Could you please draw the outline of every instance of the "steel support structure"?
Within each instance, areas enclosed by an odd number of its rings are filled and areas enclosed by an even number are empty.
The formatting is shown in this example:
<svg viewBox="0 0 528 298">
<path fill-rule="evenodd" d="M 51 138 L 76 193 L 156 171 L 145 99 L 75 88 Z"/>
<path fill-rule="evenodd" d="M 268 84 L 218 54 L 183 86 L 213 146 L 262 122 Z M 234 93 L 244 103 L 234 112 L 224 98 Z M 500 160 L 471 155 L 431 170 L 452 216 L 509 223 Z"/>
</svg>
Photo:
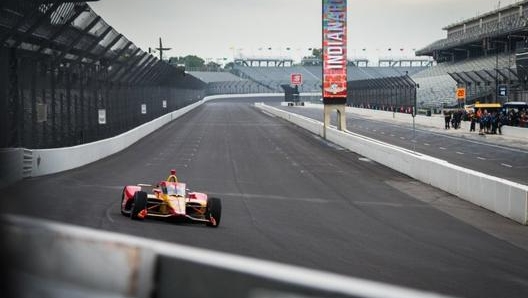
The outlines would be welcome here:
<svg viewBox="0 0 528 298">
<path fill-rule="evenodd" d="M 63 51 L 57 59 L 59 61 L 63 59 L 69 53 L 70 53 L 73 48 L 81 41 L 83 37 L 85 37 L 92 28 L 101 20 L 101 16 L 98 16 L 81 32 L 80 33 L 76 39 L 69 44 L 67 48 Z"/>
<path fill-rule="evenodd" d="M 114 80 L 119 73 L 126 65 L 131 63 L 141 50 L 140 48 L 136 48 L 127 58 L 126 56 L 124 61 L 120 61 L 111 71 L 109 75 L 110 79 Z M 119 60 L 133 44 L 129 42 L 126 47 L 125 47 L 118 53 L 114 59 L 110 61 L 110 64 L 116 64 Z"/>
<path fill-rule="evenodd" d="M 350 81 L 348 83 L 349 94 L 347 100 L 348 104 L 358 107 L 387 110 L 408 110 L 413 106 L 416 95 L 417 84 L 407 75 L 396 77 L 388 77 L 373 79 Z"/>
<path fill-rule="evenodd" d="M 48 44 L 42 44 L 38 45 L 38 50 L 37 48 L 36 53 L 42 53 L 43 50 L 48 47 L 55 48 L 53 47 L 55 39 L 61 35 L 66 29 L 71 26 L 71 23 L 75 21 L 80 14 L 82 14 L 83 10 L 81 9 L 76 9 L 71 17 L 61 26 L 57 29 L 55 31 L 51 36 L 48 41 Z"/>
<path fill-rule="evenodd" d="M 141 51 L 138 47 L 139 51 L 138 52 L 133 54 L 128 60 L 130 60 L 121 65 L 121 69 L 120 70 L 115 72 L 116 76 L 116 77 L 112 79 L 116 81 L 121 81 L 123 77 L 130 73 L 133 70 L 138 68 L 138 62 L 145 58 L 148 54 L 147 52 L 139 53 Z"/>
<path fill-rule="evenodd" d="M 133 80 L 135 78 L 142 73 L 146 68 L 147 70 L 152 63 L 153 65 L 153 61 L 155 61 L 155 57 L 151 55 L 149 55 L 142 63 L 135 68 L 133 72 L 128 73 L 123 79 L 123 81 L 127 83 L 131 83 Z"/>
<path fill-rule="evenodd" d="M 125 71 L 122 76 L 118 78 L 118 80 L 126 82 L 128 82 L 130 78 L 134 76 L 136 74 L 142 71 L 145 65 L 152 59 L 155 59 L 150 54 L 146 53 L 144 53 L 144 54 L 140 56 L 140 58 L 136 61 L 132 67 L 128 67 L 128 71 Z"/>
<path fill-rule="evenodd" d="M 55 3 L 46 11 L 46 13 L 41 16 L 34 22 L 32 26 L 27 29 L 22 35 L 21 37 L 17 38 L 16 37 L 16 42 L 12 45 L 10 46 L 15 48 L 17 47 L 23 42 L 32 34 L 34 33 L 36 29 L 45 23 L 50 17 L 52 13 L 56 11 L 56 10 L 59 6 L 59 4 Z M 14 28 L 10 35 L 8 35 L 0 41 L 0 44 L 3 44 L 6 40 L 15 36 L 17 35 L 13 34 L 13 33 L 18 29 Z"/>
</svg>

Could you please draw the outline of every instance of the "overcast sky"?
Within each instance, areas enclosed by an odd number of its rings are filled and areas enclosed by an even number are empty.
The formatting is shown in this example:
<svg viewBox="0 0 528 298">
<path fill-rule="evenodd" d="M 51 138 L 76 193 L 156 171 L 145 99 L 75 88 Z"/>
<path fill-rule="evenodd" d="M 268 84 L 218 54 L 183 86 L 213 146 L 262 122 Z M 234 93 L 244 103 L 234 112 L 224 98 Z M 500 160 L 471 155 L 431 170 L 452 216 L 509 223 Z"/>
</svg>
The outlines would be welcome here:
<svg viewBox="0 0 528 298">
<path fill-rule="evenodd" d="M 321 0 L 101 0 L 90 4 L 93 9 L 118 31 L 145 51 L 150 47 L 157 47 L 159 37 L 163 38 L 164 46 L 173 48 L 166 55 L 171 56 L 183 56 L 191 54 L 207 59 L 227 58 L 232 61 L 233 55 L 260 56 L 290 55 L 296 59 L 309 53 L 309 48 L 321 46 Z M 414 0 L 348 0 L 348 36 L 349 58 L 359 55 L 365 55 L 372 59 L 379 56 L 398 55 L 413 56 L 413 49 L 418 49 L 446 36 L 442 28 L 450 24 L 496 9 L 500 3 L 501 8 L 518 0 Z"/>
</svg>

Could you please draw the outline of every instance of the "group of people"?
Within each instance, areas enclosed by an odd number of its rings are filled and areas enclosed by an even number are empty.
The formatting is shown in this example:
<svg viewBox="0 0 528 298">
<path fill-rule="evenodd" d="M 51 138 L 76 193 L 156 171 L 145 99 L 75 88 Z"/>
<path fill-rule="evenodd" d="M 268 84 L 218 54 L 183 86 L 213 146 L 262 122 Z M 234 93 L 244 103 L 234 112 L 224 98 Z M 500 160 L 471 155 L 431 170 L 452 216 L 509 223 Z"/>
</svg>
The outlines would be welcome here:
<svg viewBox="0 0 528 298">
<path fill-rule="evenodd" d="M 449 128 L 459 129 L 462 120 L 466 120 L 470 121 L 470 132 L 476 131 L 477 123 L 479 126 L 479 134 L 483 135 L 486 134 L 502 134 L 502 126 L 508 124 L 508 117 L 506 113 L 502 111 L 489 111 L 485 109 L 479 109 L 469 112 L 460 108 L 460 110 L 450 111 L 448 110 L 444 111 L 445 129 L 451 129 Z"/>
<path fill-rule="evenodd" d="M 449 128 L 459 129 L 460 127 L 461 122 L 464 118 L 465 112 L 464 110 L 459 110 L 453 111 L 445 110 L 444 113 L 445 125 L 445 129 L 451 129 Z"/>
<path fill-rule="evenodd" d="M 479 122 L 479 135 L 490 134 L 497 134 L 497 132 L 502 135 L 502 127 L 506 122 L 505 114 L 497 111 L 489 112 L 486 110 L 482 111 L 480 108 L 477 112 L 470 114 L 470 120 L 472 124 L 470 126 L 470 131 L 475 131 L 475 123 Z"/>
<path fill-rule="evenodd" d="M 510 109 L 506 114 L 506 121 L 505 125 L 514 126 L 524 127 L 528 127 L 528 113 L 526 110 L 522 110 Z"/>
</svg>

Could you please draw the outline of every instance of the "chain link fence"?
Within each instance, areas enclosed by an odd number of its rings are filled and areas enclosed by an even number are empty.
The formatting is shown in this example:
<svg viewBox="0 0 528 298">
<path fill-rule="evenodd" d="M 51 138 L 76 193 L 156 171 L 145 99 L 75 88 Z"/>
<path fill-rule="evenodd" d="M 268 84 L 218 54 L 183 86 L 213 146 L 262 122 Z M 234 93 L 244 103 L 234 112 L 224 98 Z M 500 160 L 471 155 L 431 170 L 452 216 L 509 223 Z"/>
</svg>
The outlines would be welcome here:
<svg viewBox="0 0 528 298">
<path fill-rule="evenodd" d="M 71 146 L 95 141 L 114 136 L 201 99 L 205 94 L 205 84 L 197 79 L 143 51 L 111 27 L 84 2 L 66 3 L 55 1 L 8 0 L 2 2 L 0 12 L 0 37 L 2 44 L 0 51 L 0 148 L 21 147 L 34 149 Z"/>
</svg>

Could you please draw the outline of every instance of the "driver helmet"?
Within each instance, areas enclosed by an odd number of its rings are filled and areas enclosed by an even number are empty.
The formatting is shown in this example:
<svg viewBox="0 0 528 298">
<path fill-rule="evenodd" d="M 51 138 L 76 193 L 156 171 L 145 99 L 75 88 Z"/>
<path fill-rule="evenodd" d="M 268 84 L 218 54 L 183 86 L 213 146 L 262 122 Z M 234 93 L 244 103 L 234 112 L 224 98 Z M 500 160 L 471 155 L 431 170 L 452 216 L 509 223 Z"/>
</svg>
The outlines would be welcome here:
<svg viewBox="0 0 528 298">
<path fill-rule="evenodd" d="M 170 194 L 175 194 L 176 192 L 176 186 L 173 184 L 168 184 L 167 187 L 167 193 Z"/>
</svg>

